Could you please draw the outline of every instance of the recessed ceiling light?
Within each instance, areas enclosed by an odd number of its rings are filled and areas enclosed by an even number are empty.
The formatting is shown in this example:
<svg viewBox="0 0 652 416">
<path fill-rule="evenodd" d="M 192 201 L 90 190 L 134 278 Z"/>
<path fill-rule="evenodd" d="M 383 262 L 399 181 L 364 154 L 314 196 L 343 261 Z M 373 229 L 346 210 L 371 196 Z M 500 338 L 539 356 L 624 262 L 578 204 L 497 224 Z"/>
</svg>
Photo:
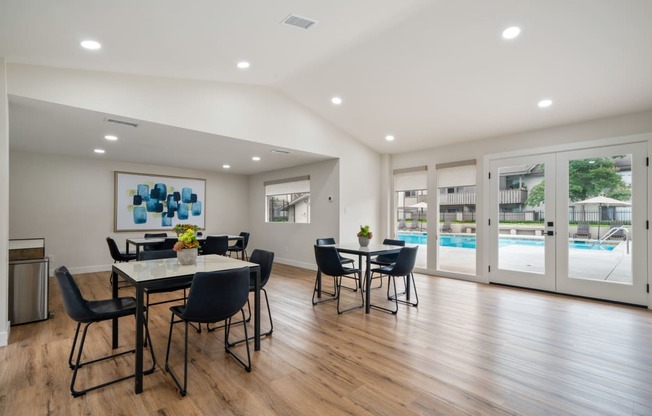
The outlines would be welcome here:
<svg viewBox="0 0 652 416">
<path fill-rule="evenodd" d="M 335 96 L 331 98 L 331 100 L 332 104 L 337 105 L 343 104 L 342 103 L 342 99 L 339 97 Z"/>
<path fill-rule="evenodd" d="M 101 44 L 99 42 L 91 40 L 87 40 L 83 41 L 79 44 L 84 48 L 90 50 L 96 50 L 101 48 Z"/>
<path fill-rule="evenodd" d="M 395 139 L 396 138 L 392 135 L 387 135 L 386 137 L 385 135 L 385 140 L 390 141 L 394 141 Z"/>
<path fill-rule="evenodd" d="M 229 169 L 231 166 L 227 164 L 225 164 L 221 166 L 225 169 Z"/>
<path fill-rule="evenodd" d="M 504 39 L 513 39 L 519 36 L 521 30 L 519 27 L 514 26 L 510 27 L 509 27 L 502 32 L 502 35 Z"/>
<path fill-rule="evenodd" d="M 237 63 L 237 67 L 240 69 L 248 69 L 250 67 L 250 63 L 246 61 L 241 61 Z"/>
<path fill-rule="evenodd" d="M 94 149 L 94 152 L 100 154 L 104 154 L 105 152 L 105 150 L 101 149 Z"/>
<path fill-rule="evenodd" d="M 538 102 L 538 107 L 543 108 L 544 108 L 548 107 L 552 105 L 552 100 L 548 99 L 544 99 Z"/>
<path fill-rule="evenodd" d="M 118 137 L 113 135 L 104 135 L 105 139 L 110 141 L 114 141 L 118 140 Z"/>
<path fill-rule="evenodd" d="M 262 159 L 258 156 L 253 156 L 252 159 L 254 161 L 259 161 Z"/>
</svg>

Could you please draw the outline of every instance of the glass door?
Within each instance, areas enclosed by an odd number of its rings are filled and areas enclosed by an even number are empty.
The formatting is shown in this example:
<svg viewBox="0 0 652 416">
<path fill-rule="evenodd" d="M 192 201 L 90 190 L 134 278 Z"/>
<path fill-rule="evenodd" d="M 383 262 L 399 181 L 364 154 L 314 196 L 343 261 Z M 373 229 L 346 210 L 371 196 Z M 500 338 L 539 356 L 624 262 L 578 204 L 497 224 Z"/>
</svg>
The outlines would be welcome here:
<svg viewBox="0 0 652 416">
<path fill-rule="evenodd" d="M 489 229 L 490 241 L 490 265 L 489 276 L 491 282 L 555 291 L 555 158 L 553 154 L 494 160 L 490 165 L 490 192 L 491 208 Z"/>
<path fill-rule="evenodd" d="M 559 169 L 557 219 L 566 229 L 559 232 L 557 239 L 557 267 L 557 291 L 565 293 L 643 305 L 647 303 L 646 283 L 647 263 L 647 236 L 645 231 L 647 188 L 645 160 L 647 153 L 647 145 L 642 143 L 559 153 L 556 158 Z"/>
</svg>

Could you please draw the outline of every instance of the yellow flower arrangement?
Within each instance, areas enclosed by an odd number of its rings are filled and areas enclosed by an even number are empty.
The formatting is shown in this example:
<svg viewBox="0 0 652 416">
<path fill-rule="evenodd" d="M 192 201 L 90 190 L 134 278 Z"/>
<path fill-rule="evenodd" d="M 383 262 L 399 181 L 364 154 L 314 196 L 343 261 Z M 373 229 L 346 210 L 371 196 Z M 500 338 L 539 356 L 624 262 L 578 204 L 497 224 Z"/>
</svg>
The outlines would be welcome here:
<svg viewBox="0 0 652 416">
<path fill-rule="evenodd" d="M 199 242 L 197 240 L 194 229 L 188 227 L 183 234 L 178 235 L 178 240 L 175 244 L 173 248 L 176 251 L 180 251 L 184 249 L 188 249 L 197 248 L 200 246 Z"/>
</svg>

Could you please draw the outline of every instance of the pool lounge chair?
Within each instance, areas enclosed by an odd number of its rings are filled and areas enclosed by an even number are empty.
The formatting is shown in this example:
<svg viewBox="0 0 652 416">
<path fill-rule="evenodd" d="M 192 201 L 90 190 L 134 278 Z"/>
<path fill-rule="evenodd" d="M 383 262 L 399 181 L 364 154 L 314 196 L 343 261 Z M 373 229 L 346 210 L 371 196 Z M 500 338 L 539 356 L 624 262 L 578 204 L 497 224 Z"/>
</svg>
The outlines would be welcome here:
<svg viewBox="0 0 652 416">
<path fill-rule="evenodd" d="M 578 238 L 591 239 L 590 227 L 588 222 L 584 221 L 580 221 L 577 225 L 577 232 L 574 234 L 573 238 Z"/>
<path fill-rule="evenodd" d="M 613 233 L 609 238 L 610 239 L 620 239 L 624 240 L 626 238 L 625 231 L 625 230 L 621 228 Z M 623 222 L 621 221 L 612 221 L 610 225 L 611 229 L 622 227 L 623 227 Z"/>
</svg>

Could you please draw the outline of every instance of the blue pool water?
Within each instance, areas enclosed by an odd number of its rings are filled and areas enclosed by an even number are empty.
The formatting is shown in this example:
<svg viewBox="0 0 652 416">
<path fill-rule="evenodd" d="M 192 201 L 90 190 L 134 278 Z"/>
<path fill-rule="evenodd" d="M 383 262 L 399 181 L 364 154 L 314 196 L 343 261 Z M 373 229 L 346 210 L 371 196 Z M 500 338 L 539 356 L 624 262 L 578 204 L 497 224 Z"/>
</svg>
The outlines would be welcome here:
<svg viewBox="0 0 652 416">
<path fill-rule="evenodd" d="M 447 247 L 455 247 L 476 249 L 476 240 L 475 236 L 442 235 L 439 240 L 440 246 Z M 570 249 L 594 250 L 610 251 L 614 249 L 615 245 L 604 243 L 600 245 L 590 241 L 572 241 L 568 243 Z M 511 245 L 540 246 L 544 246 L 544 241 L 541 239 L 528 239 L 506 238 L 500 237 L 499 244 L 500 247 Z M 427 244 L 427 233 L 421 233 L 409 234 L 403 233 L 398 233 L 398 238 L 404 241 L 408 244 Z"/>
</svg>

